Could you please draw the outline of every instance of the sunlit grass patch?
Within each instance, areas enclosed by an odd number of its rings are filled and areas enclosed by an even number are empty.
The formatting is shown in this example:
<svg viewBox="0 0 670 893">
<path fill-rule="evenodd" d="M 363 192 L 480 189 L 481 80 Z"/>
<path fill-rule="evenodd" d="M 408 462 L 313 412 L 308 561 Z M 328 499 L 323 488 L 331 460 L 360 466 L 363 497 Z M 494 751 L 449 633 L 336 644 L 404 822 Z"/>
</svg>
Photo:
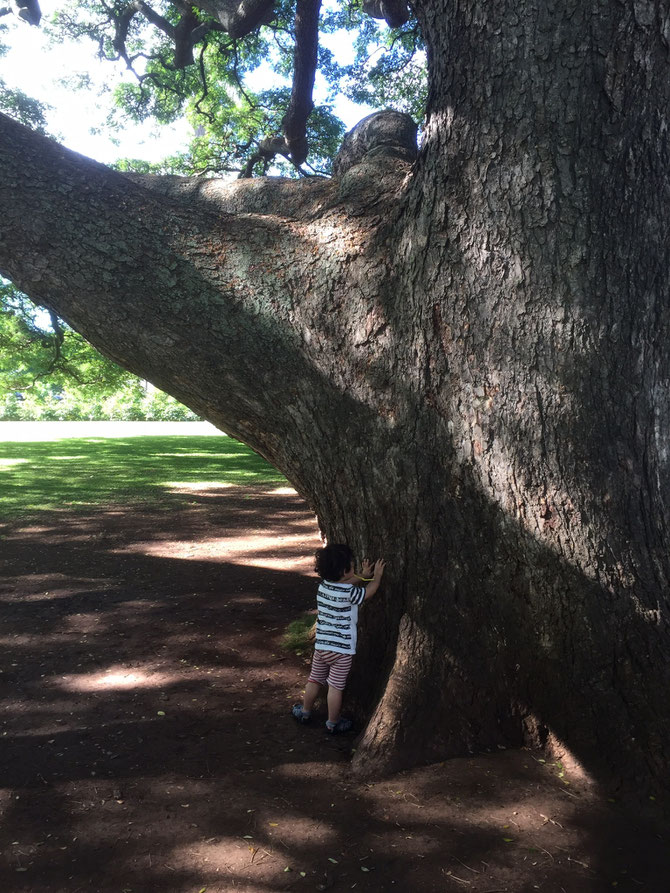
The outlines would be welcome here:
<svg viewBox="0 0 670 893">
<path fill-rule="evenodd" d="M 6 518 L 42 510 L 68 509 L 129 502 L 187 504 L 197 495 L 205 499 L 208 490 L 214 492 L 228 486 L 286 485 L 286 479 L 264 459 L 242 444 L 224 435 L 165 436 L 159 435 L 123 436 L 123 427 L 116 424 L 111 437 L 73 437 L 50 441 L 42 431 L 36 441 L 14 440 L 0 441 L 0 469 L 2 476 L 0 499 L 2 517 Z M 59 426 L 58 433 L 62 435 L 63 427 Z"/>
</svg>

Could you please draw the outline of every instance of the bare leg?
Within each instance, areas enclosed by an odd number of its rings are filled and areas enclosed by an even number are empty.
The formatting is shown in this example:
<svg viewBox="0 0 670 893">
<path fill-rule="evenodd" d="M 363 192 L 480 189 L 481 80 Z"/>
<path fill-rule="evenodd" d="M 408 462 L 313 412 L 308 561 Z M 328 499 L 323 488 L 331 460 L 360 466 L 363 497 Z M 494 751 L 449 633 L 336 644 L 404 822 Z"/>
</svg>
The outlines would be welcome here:
<svg viewBox="0 0 670 893">
<path fill-rule="evenodd" d="M 329 686 L 327 695 L 328 715 L 329 722 L 335 723 L 339 720 L 343 698 L 343 692 L 330 686 Z"/>
<path fill-rule="evenodd" d="M 303 711 L 306 713 L 310 713 L 321 688 L 319 684 L 315 682 L 308 682 L 305 689 L 305 693 L 303 701 Z"/>
</svg>

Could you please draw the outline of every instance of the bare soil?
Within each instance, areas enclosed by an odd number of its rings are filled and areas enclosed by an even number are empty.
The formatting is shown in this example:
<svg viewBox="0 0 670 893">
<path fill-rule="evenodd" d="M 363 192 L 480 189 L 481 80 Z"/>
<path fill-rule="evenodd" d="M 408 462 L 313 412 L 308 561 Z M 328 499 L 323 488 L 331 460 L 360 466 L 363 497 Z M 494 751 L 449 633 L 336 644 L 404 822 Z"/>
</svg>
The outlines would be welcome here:
<svg viewBox="0 0 670 893">
<path fill-rule="evenodd" d="M 309 657 L 281 649 L 286 624 L 312 607 L 315 587 L 310 558 L 318 543 L 313 517 L 293 492 L 235 488 L 194 493 L 189 508 L 113 507 L 87 513 L 53 512 L 2 526 L 0 613 L 2 712 L 0 716 L 0 891 L 6 893 L 271 893 L 275 891 L 401 891 L 497 893 L 670 890 L 668 839 L 654 815 L 658 805 L 634 806 L 528 751 L 477 754 L 366 784 L 352 776 L 349 760 L 356 736 L 328 737 L 320 715 L 311 727 L 299 727 L 289 716 L 290 706 L 300 699 Z"/>
</svg>

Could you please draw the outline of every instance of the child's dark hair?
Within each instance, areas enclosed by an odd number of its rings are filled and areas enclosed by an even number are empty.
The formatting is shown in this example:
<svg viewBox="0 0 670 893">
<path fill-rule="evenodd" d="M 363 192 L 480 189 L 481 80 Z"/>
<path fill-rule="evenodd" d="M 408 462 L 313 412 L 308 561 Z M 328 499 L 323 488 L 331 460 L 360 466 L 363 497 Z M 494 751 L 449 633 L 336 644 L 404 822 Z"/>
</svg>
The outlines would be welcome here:
<svg viewBox="0 0 670 893">
<path fill-rule="evenodd" d="M 353 552 L 349 546 L 345 544 L 330 544 L 323 548 L 316 551 L 315 558 L 315 570 L 323 580 L 338 581 L 349 570 L 353 563 L 354 556 Z"/>
</svg>

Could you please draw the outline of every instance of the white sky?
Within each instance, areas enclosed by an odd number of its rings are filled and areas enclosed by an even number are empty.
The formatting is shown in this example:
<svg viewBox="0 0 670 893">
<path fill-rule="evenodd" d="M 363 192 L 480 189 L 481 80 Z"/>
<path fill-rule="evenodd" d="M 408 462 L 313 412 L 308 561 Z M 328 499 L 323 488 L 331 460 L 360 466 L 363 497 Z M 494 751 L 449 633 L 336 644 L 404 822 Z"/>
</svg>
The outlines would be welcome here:
<svg viewBox="0 0 670 893">
<path fill-rule="evenodd" d="M 158 161 L 180 149 L 185 149 L 192 130 L 184 121 L 161 127 L 151 122 L 128 125 L 123 132 L 105 134 L 105 121 L 112 100 L 109 93 L 99 96 L 97 86 L 113 87 L 122 80 L 130 80 L 134 77 L 119 63 L 103 62 L 96 58 L 96 45 L 87 39 L 51 47 L 43 30 L 29 25 L 11 15 L 5 15 L 0 22 L 11 29 L 2 38 L 11 47 L 6 56 L 0 58 L 0 76 L 10 88 L 20 89 L 29 95 L 53 106 L 48 119 L 50 130 L 68 147 L 104 163 L 127 157 L 151 161 Z M 352 104 L 341 96 L 333 109 L 349 129 L 373 109 Z M 352 53 L 350 40 L 328 35 L 327 44 L 341 63 L 349 61 Z M 77 73 L 88 73 L 94 86 L 91 90 L 75 90 L 58 82 Z M 59 5 L 58 0 L 40 0 L 44 20 L 49 20 Z M 267 86 L 266 76 L 261 75 L 262 85 Z M 319 86 L 317 75 L 317 102 Z"/>
</svg>

